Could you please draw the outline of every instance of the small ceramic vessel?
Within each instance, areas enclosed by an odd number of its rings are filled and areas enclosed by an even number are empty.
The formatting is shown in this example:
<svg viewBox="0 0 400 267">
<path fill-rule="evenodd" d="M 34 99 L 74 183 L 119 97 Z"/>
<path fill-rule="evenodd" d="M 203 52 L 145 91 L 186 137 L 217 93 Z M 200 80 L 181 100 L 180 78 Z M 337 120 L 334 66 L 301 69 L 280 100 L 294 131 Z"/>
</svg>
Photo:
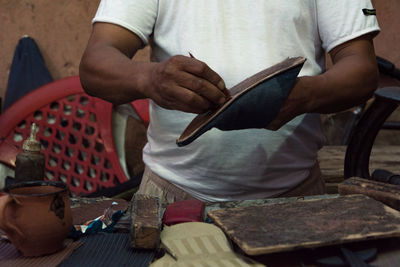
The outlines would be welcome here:
<svg viewBox="0 0 400 267">
<path fill-rule="evenodd" d="M 45 181 L 33 181 L 14 184 L 3 190 L 6 193 L 0 197 L 0 228 L 4 231 L 11 242 L 25 256 L 39 256 L 53 253 L 62 249 L 64 246 L 63 242 L 67 236 L 72 226 L 72 219 L 67 185 L 61 182 Z"/>
</svg>

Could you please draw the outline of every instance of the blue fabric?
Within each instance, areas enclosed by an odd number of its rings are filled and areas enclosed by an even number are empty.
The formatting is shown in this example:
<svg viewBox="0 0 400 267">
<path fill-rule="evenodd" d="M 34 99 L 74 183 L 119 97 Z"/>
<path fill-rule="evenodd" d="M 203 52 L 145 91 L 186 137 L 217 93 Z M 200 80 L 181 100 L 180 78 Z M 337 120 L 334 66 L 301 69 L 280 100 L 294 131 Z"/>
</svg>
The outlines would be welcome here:
<svg viewBox="0 0 400 267">
<path fill-rule="evenodd" d="M 73 225 L 68 235 L 68 237 L 73 239 L 76 240 L 83 236 L 94 234 L 96 234 L 100 232 L 113 233 L 115 224 L 118 222 L 124 213 L 122 210 L 117 210 L 119 211 L 114 212 L 111 219 L 112 219 L 112 223 L 106 227 L 107 228 L 102 229 L 103 223 L 101 220 L 94 220 L 94 221 L 90 223 L 85 232 L 86 233 L 82 233 L 82 231 L 78 230 L 77 231 Z"/>
<path fill-rule="evenodd" d="M 53 81 L 53 79 L 46 66 L 41 53 L 35 41 L 30 37 L 24 37 L 19 40 L 18 46 L 16 46 L 9 76 L 4 105 L 4 110 L 5 110 L 24 95 L 33 90 L 41 86 Z"/>
</svg>

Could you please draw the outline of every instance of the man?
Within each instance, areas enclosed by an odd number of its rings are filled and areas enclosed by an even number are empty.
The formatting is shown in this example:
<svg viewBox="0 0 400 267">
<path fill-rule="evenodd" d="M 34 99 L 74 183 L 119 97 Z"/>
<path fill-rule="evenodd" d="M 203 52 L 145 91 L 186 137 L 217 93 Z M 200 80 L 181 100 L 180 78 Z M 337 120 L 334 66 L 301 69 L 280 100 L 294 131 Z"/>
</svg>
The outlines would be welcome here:
<svg viewBox="0 0 400 267">
<path fill-rule="evenodd" d="M 373 8 L 369 0 L 320 0 L 316 1 L 228 0 L 102 0 L 94 20 L 93 31 L 80 65 L 80 75 L 83 87 L 89 94 L 100 97 L 118 105 L 140 98 L 150 98 L 150 125 L 148 131 L 148 143 L 144 149 L 143 159 L 147 166 L 139 192 L 158 195 L 170 202 L 194 197 L 206 201 L 218 201 L 299 195 L 322 194 L 324 190 L 317 161 L 317 151 L 324 144 L 319 113 L 331 113 L 346 109 L 363 102 L 371 96 L 377 85 L 377 70 L 372 40 L 379 30 Z M 225 90 L 255 73 L 287 58 L 301 56 L 308 58 L 291 93 L 275 120 L 264 129 L 251 129 L 223 132 L 214 128 L 187 146 L 178 148 L 174 142 L 197 113 L 201 113 L 224 102 L 226 97 Z M 131 60 L 136 51 L 149 43 L 152 48 L 151 63 L 138 63 Z M 332 57 L 333 66 L 325 72 L 325 51 Z"/>
</svg>

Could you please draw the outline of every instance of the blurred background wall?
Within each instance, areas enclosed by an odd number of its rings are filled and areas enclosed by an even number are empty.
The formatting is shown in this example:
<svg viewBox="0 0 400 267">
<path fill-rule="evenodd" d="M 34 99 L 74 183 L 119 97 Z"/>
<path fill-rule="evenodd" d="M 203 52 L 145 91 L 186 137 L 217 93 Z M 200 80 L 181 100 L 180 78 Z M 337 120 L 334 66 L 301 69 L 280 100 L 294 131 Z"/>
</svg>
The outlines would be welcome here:
<svg viewBox="0 0 400 267">
<path fill-rule="evenodd" d="M 10 68 L 15 48 L 20 38 L 25 34 L 35 39 L 42 53 L 47 66 L 53 78 L 57 79 L 78 74 L 79 62 L 91 30 L 91 20 L 96 11 L 99 0 L 0 0 L 0 97 L 4 98 Z M 400 0 L 373 0 L 376 8 L 382 31 L 375 41 L 376 53 L 390 60 L 400 67 Z M 135 60 L 148 60 L 149 49 L 147 48 L 135 56 Z"/>
<path fill-rule="evenodd" d="M 95 13 L 100 0 L 0 0 L 0 95 L 3 99 L 3 104 L 10 69 L 15 48 L 20 38 L 24 35 L 28 35 L 34 39 L 39 47 L 49 70 L 55 80 L 65 77 L 78 74 L 79 61 L 86 45 L 91 31 L 91 20 Z M 148 60 L 149 49 L 147 48 L 134 57 L 137 60 Z"/>
</svg>

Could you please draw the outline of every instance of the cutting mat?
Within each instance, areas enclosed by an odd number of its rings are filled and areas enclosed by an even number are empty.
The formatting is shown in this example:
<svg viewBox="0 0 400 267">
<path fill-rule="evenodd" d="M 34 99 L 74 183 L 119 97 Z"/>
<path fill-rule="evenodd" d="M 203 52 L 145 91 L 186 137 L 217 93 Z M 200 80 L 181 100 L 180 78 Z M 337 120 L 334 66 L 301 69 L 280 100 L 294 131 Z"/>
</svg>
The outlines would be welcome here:
<svg viewBox="0 0 400 267">
<path fill-rule="evenodd" d="M 267 204 L 259 206 L 214 210 L 209 212 L 208 216 L 248 255 L 258 255 L 291 250 L 324 246 L 377 238 L 400 236 L 400 213 L 364 195 L 348 195 L 335 198 L 306 200 L 294 202 Z"/>
</svg>

